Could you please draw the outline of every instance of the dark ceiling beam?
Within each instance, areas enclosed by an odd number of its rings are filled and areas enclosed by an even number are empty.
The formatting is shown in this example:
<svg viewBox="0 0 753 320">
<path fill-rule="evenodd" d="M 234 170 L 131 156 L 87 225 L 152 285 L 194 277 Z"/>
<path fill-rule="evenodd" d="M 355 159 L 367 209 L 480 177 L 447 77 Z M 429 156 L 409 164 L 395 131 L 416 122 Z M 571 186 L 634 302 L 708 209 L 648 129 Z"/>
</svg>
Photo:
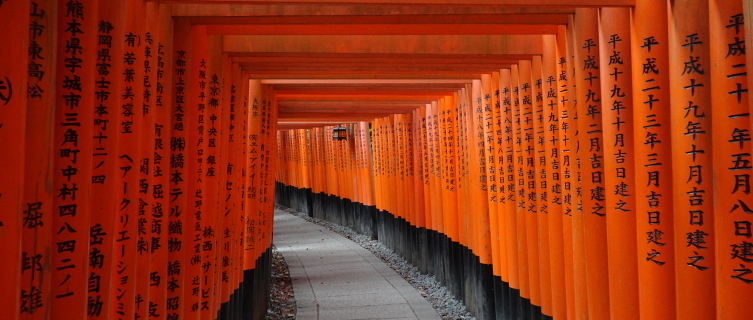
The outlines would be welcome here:
<svg viewBox="0 0 753 320">
<path fill-rule="evenodd" d="M 525 24 L 485 24 L 481 23 L 469 24 L 316 24 L 256 24 L 231 24 L 211 25 L 207 26 L 207 33 L 219 35 L 415 35 L 419 34 L 424 35 L 528 35 L 557 34 L 557 24 L 539 24 L 535 25 Z"/>
<path fill-rule="evenodd" d="M 396 4 L 368 5 L 348 4 L 350 5 L 296 4 L 257 4 L 249 5 L 216 3 L 210 6 L 199 4 L 173 3 L 172 8 L 172 15 L 176 17 L 199 17 L 203 16 L 220 17 L 264 17 L 307 16 L 370 16 L 432 15 L 436 16 L 465 14 L 465 15 L 504 14 L 508 15 L 529 14 L 574 14 L 574 8 L 560 7 L 530 7 L 526 6 L 518 7 L 474 6 L 445 6 L 441 5 L 429 6 L 408 6 Z"/>
<path fill-rule="evenodd" d="M 338 5 L 395 5 L 418 6 L 487 6 L 510 7 L 565 7 L 569 8 L 588 7 L 635 6 L 635 0 L 145 0 L 147 1 L 178 4 L 250 4 L 270 5 L 299 4 Z"/>
<path fill-rule="evenodd" d="M 223 43 L 225 52 L 309 53 L 346 53 L 387 54 L 503 54 L 536 55 L 543 54 L 542 35 L 387 35 L 229 35 L 225 35 Z"/>
<path fill-rule="evenodd" d="M 568 14 L 553 14 L 549 13 L 537 14 L 445 14 L 441 15 L 423 14 L 377 15 L 312 15 L 290 16 L 255 16 L 251 15 L 245 16 L 201 16 L 187 17 L 192 24 L 197 25 L 302 25 L 308 26 L 327 25 L 362 25 L 366 26 L 381 25 L 471 25 L 475 24 L 488 25 L 566 25 L 568 21 Z"/>
</svg>

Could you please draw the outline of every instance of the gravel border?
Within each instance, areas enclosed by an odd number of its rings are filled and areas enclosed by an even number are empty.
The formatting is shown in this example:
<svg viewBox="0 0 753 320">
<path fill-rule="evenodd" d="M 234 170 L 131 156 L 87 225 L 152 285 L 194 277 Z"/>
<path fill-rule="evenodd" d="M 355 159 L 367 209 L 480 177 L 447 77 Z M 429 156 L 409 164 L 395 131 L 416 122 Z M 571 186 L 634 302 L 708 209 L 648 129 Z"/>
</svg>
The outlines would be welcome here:
<svg viewBox="0 0 753 320">
<path fill-rule="evenodd" d="M 432 306 L 443 319 L 466 319 L 475 320 L 476 318 L 469 313 L 462 302 L 455 299 L 448 289 L 433 277 L 425 274 L 420 274 L 419 270 L 383 244 L 353 230 L 328 221 L 310 217 L 307 214 L 299 212 L 294 209 L 275 204 L 275 208 L 297 216 L 313 223 L 320 225 L 345 237 L 353 241 L 371 252 L 383 261 L 416 289 Z"/>
<path fill-rule="evenodd" d="M 271 267 L 272 273 L 270 287 L 270 296 L 266 319 L 271 320 L 296 319 L 297 309 L 293 288 L 288 266 L 282 254 L 277 250 L 276 246 L 272 245 L 272 256 Z"/>
</svg>

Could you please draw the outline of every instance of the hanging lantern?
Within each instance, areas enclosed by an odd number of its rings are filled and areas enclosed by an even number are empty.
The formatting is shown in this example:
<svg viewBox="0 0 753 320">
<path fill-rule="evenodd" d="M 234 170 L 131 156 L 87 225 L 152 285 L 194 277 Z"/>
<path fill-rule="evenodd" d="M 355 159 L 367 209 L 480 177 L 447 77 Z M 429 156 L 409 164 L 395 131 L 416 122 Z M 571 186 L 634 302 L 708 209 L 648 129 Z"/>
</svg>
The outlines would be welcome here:
<svg viewBox="0 0 753 320">
<path fill-rule="evenodd" d="M 333 132 L 333 140 L 346 140 L 347 138 L 347 128 L 340 126 L 342 125 L 337 125 L 339 126 L 332 128 Z"/>
</svg>

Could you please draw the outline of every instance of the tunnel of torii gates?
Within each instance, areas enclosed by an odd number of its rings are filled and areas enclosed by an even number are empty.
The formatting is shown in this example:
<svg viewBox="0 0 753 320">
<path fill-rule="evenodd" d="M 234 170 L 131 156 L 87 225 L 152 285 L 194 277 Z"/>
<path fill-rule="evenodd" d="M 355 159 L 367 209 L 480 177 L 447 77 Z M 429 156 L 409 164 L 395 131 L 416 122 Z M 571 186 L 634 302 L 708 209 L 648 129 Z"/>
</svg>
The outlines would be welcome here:
<svg viewBox="0 0 753 320">
<path fill-rule="evenodd" d="M 0 0 L 0 212 L 0 319 L 262 319 L 267 309 L 274 202 L 354 228 L 390 246 L 423 272 L 436 276 L 480 319 L 750 319 L 753 312 L 753 201 L 750 191 L 751 160 L 750 99 L 745 45 L 751 1 L 725 0 L 225 0 L 221 1 L 61 0 Z M 346 140 L 332 140 L 333 125 L 347 127 Z"/>
</svg>

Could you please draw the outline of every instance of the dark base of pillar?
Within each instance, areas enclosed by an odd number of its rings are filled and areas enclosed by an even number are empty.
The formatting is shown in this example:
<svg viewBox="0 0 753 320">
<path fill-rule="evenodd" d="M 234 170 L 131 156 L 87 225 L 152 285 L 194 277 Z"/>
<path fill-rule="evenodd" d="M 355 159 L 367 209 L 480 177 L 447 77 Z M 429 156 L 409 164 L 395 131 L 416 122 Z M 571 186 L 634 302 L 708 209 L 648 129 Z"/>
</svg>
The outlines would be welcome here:
<svg viewBox="0 0 753 320">
<path fill-rule="evenodd" d="M 254 320 L 266 318 L 269 300 L 269 294 L 271 278 L 271 261 L 272 255 L 270 247 L 257 260 L 254 269 L 244 271 L 243 276 L 243 281 L 239 284 L 239 288 L 234 291 L 227 302 L 221 304 L 217 316 L 217 320 L 224 320 L 249 319 Z"/>
<path fill-rule="evenodd" d="M 312 217 L 333 222 L 345 226 L 379 241 L 392 250 L 399 254 L 407 261 L 418 268 L 421 273 L 432 275 L 457 298 L 463 301 L 469 311 L 479 320 L 491 319 L 530 320 L 548 320 L 552 318 L 543 314 L 540 306 L 532 305 L 529 299 L 521 297 L 519 289 L 512 288 L 498 276 L 493 275 L 492 265 L 481 263 L 478 256 L 469 249 L 445 235 L 434 230 L 414 226 L 404 219 L 396 216 L 389 212 L 346 199 L 322 193 L 312 193 L 310 189 L 302 189 L 282 184 L 277 182 L 276 202 L 284 206 L 291 207 Z M 248 316 L 244 319 L 254 319 Z"/>
</svg>

